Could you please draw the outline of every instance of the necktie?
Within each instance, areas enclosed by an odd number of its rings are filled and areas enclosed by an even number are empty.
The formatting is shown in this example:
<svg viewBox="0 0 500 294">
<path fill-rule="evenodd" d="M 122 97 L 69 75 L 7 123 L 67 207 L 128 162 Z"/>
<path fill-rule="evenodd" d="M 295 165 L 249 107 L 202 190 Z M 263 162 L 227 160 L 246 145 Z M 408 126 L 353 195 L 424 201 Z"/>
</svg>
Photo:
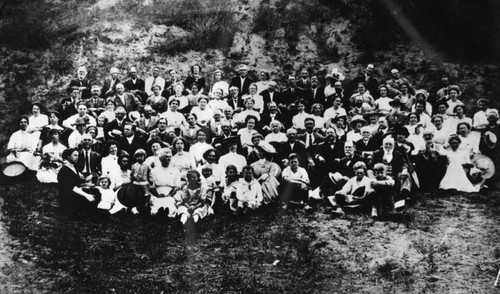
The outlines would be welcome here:
<svg viewBox="0 0 500 294">
<path fill-rule="evenodd" d="M 156 85 L 155 84 L 157 77 L 154 77 L 154 79 L 152 85 Z"/>
<path fill-rule="evenodd" d="M 91 173 L 90 168 L 90 158 L 89 151 L 84 152 L 86 153 L 85 163 L 86 167 L 86 169 L 87 173 Z"/>
<path fill-rule="evenodd" d="M 308 134 L 308 143 L 306 147 L 308 147 L 312 146 L 313 142 L 312 141 L 312 134 Z"/>
</svg>

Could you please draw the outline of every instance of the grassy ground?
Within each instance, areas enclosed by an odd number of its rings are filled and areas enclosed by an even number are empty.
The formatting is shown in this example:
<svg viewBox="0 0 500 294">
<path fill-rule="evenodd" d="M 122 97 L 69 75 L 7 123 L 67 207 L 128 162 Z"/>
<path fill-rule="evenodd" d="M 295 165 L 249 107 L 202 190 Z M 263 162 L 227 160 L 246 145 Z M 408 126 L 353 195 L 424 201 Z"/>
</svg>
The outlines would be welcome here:
<svg viewBox="0 0 500 294">
<path fill-rule="evenodd" d="M 228 216 L 218 215 L 201 222 L 197 236 L 185 236 L 178 222 L 168 219 L 132 217 L 113 218 L 106 221 L 94 219 L 68 219 L 57 214 L 56 187 L 30 183 L 18 183 L 1 187 L 0 192 L 4 199 L 3 216 L 12 239 L 8 242 L 10 259 L 2 269 L 4 286 L 8 293 L 54 292 L 67 293 L 470 293 L 494 293 L 493 284 L 500 261 L 500 227 L 499 200 L 494 192 L 466 195 L 451 194 L 422 198 L 404 212 L 394 215 L 387 220 L 374 222 L 366 215 L 358 212 L 350 213 L 343 219 L 332 219 L 323 208 L 309 217 L 298 211 L 285 215 L 272 208 L 244 220 L 237 220 Z"/>
</svg>

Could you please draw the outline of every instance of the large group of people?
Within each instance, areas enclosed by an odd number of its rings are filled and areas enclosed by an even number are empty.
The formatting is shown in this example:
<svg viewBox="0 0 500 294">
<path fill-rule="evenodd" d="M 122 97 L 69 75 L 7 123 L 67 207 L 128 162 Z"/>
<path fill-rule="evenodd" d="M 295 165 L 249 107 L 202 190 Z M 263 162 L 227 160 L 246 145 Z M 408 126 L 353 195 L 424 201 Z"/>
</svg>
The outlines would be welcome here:
<svg viewBox="0 0 500 294">
<path fill-rule="evenodd" d="M 32 113 L 19 119 L 19 130 L 12 134 L 8 146 L 7 162 L 20 162 L 28 169 L 36 171 L 38 180 L 44 183 L 58 183 L 61 208 L 66 212 L 97 211 L 113 214 L 122 211 L 153 214 L 164 213 L 170 217 L 178 217 L 182 223 L 193 222 L 224 209 L 241 215 L 275 202 L 280 209 L 303 209 L 310 212 L 320 205 L 329 205 L 335 215 L 343 215 L 346 207 L 365 207 L 375 219 L 400 207 L 416 193 L 431 193 L 440 189 L 475 193 L 491 183 L 498 151 L 499 114 L 486 99 L 478 99 L 476 109 L 467 109 L 461 98 L 460 87 L 451 83 L 448 77 L 443 77 L 440 89 L 417 87 L 394 68 L 388 78 L 377 76 L 374 64 L 369 64 L 359 77 L 346 77 L 337 69 L 330 70 L 324 79 L 306 69 L 288 77 L 284 86 L 266 71 L 256 71 L 259 81 L 253 81 L 247 65 L 239 65 L 235 77 L 225 80 L 223 71 L 217 70 L 205 77 L 201 65 L 195 64 L 185 80 L 174 68 L 162 77 L 160 67 L 154 67 L 149 77 L 141 80 L 135 67 L 128 68 L 128 78 L 121 77 L 119 68 L 112 68 L 109 76 L 100 85 L 90 82 L 85 67 L 81 67 L 67 89 L 68 94 L 56 109 L 47 110 L 39 103 L 33 104 Z"/>
</svg>

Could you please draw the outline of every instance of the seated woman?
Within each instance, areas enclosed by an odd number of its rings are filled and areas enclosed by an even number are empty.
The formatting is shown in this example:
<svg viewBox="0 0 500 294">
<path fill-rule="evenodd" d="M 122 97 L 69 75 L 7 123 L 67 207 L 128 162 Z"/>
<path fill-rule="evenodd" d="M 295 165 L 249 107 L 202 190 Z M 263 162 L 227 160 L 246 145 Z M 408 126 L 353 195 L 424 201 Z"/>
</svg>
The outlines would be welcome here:
<svg viewBox="0 0 500 294">
<path fill-rule="evenodd" d="M 169 101 L 169 109 L 161 114 L 161 118 L 162 117 L 166 118 L 168 124 L 167 127 L 167 132 L 171 133 L 175 133 L 177 137 L 180 133 L 181 129 L 188 127 L 188 125 L 184 115 L 178 111 L 179 104 L 179 100 L 173 99 Z"/>
<path fill-rule="evenodd" d="M 37 147 L 39 136 L 33 133 L 28 131 L 29 123 L 28 117 L 22 116 L 19 121 L 19 130 L 13 133 L 10 138 L 7 146 L 7 150 L 9 153 L 6 158 L 6 163 L 15 162 L 19 162 L 25 165 L 29 169 L 34 171 L 38 170 L 41 160 L 40 156 L 35 156 L 35 151 Z"/>
<path fill-rule="evenodd" d="M 162 90 L 160 85 L 153 85 L 152 88 L 153 94 L 147 99 L 146 104 L 151 106 L 158 114 L 165 112 L 167 110 L 168 102 L 166 98 L 162 96 L 161 95 Z"/>
<path fill-rule="evenodd" d="M 213 109 L 208 106 L 208 98 L 206 97 L 200 97 L 197 103 L 198 105 L 193 107 L 191 110 L 191 114 L 195 114 L 197 118 L 197 123 L 202 126 L 207 126 L 208 122 L 211 120 L 213 113 Z"/>
<path fill-rule="evenodd" d="M 123 186 L 127 184 L 131 183 L 131 169 L 130 171 L 131 164 L 130 155 L 129 155 L 124 152 L 124 154 L 121 154 L 118 158 L 118 162 L 119 168 L 118 170 L 114 169 L 110 171 L 110 178 L 112 183 L 112 187 L 114 191 L 116 191 Z"/>
<path fill-rule="evenodd" d="M 454 108 L 458 105 L 462 105 L 463 107 L 464 103 L 462 101 L 458 100 L 461 94 L 460 88 L 456 85 L 450 85 L 448 88 L 448 94 L 447 101 L 448 107 L 445 113 L 453 117 L 454 113 Z"/>
<path fill-rule="evenodd" d="M 215 181 L 215 185 L 218 186 L 221 184 L 225 177 L 225 171 L 223 167 L 217 163 L 219 159 L 219 157 L 218 153 L 215 149 L 211 148 L 204 152 L 203 157 L 205 161 L 205 163 L 197 167 L 198 172 L 201 174 L 204 168 L 208 168 L 212 170 L 212 177 L 213 175 Z"/>
<path fill-rule="evenodd" d="M 162 164 L 161 163 L 159 159 L 160 153 L 161 155 L 162 149 L 161 142 L 157 140 L 153 140 L 148 143 L 148 145 L 152 153 L 152 155 L 148 156 L 145 161 L 145 164 L 149 165 L 152 169 L 153 168 Z"/>
<path fill-rule="evenodd" d="M 64 151 L 68 148 L 60 143 L 60 135 L 58 129 L 52 129 L 48 132 L 53 142 L 47 144 L 42 148 L 42 152 L 43 156 L 40 168 L 37 173 L 36 176 L 39 182 L 44 183 L 57 183 L 57 176 L 59 171 L 63 164 L 62 155 Z"/>
<path fill-rule="evenodd" d="M 97 205 L 96 198 L 95 196 L 83 190 L 80 186 L 91 179 L 84 179 L 82 174 L 76 169 L 76 164 L 78 160 L 78 150 L 71 148 L 65 150 L 63 153 L 63 159 L 65 160 L 65 164 L 61 168 L 57 177 L 59 185 L 59 193 L 58 198 L 62 212 L 70 214 L 74 214 L 78 212 L 89 212 L 96 209 Z"/>
<path fill-rule="evenodd" d="M 245 166 L 242 171 L 243 176 L 233 187 L 231 194 L 233 199 L 236 199 L 236 209 L 235 213 L 237 214 L 241 213 L 245 214 L 260 207 L 263 201 L 263 198 L 261 186 L 257 180 L 253 178 L 254 169 L 250 166 Z"/>
<path fill-rule="evenodd" d="M 220 89 L 214 91 L 214 95 L 213 100 L 210 101 L 208 105 L 214 111 L 218 110 L 222 112 L 225 108 L 229 107 L 228 103 L 224 100 L 222 99 L 223 97 L 222 90 Z"/>
<path fill-rule="evenodd" d="M 189 152 L 190 159 L 192 168 L 193 167 L 197 167 L 202 164 L 203 164 L 203 154 L 208 150 L 213 148 L 211 145 L 206 142 L 207 137 L 205 131 L 201 130 L 197 130 L 197 142 L 190 147 Z"/>
<path fill-rule="evenodd" d="M 242 148 L 247 148 L 253 146 L 252 139 L 253 135 L 258 134 L 258 132 L 255 128 L 258 121 L 257 117 L 251 116 L 247 116 L 245 120 L 245 125 L 246 127 L 239 130 L 237 134 L 239 135 Z"/>
<path fill-rule="evenodd" d="M 176 193 L 175 197 L 178 209 L 177 212 L 180 217 L 182 224 L 186 225 L 189 221 L 196 223 L 200 220 L 213 213 L 213 211 L 210 205 L 212 202 L 212 190 L 207 186 L 202 184 L 200 174 L 194 170 L 190 170 L 187 174 L 187 183 L 182 186 L 180 190 Z"/>
<path fill-rule="evenodd" d="M 257 122 L 261 121 L 260 120 L 260 116 L 259 112 L 258 112 L 253 109 L 254 107 L 255 102 L 252 98 L 248 98 L 244 103 L 245 109 L 239 113 L 235 113 L 233 116 L 233 119 L 236 125 L 241 127 L 241 126 L 245 125 L 245 123 L 248 117 L 251 116 L 255 117 Z"/>
<path fill-rule="evenodd" d="M 297 153 L 293 153 L 288 156 L 289 166 L 283 170 L 282 175 L 283 182 L 280 188 L 280 199 L 283 204 L 282 208 L 287 210 L 289 203 L 300 205 L 304 205 L 308 199 L 308 193 L 310 181 L 309 182 L 309 177 L 305 168 L 299 166 L 299 157 Z"/>
<path fill-rule="evenodd" d="M 33 135 L 37 137 L 37 141 L 40 137 L 40 135 L 42 130 L 45 126 L 49 124 L 49 120 L 47 115 L 41 113 L 42 105 L 41 103 L 34 103 L 32 107 L 32 115 L 28 118 L 29 122 L 28 132 L 33 133 Z"/>
<path fill-rule="evenodd" d="M 229 84 L 225 81 L 222 80 L 222 71 L 220 70 L 215 70 L 213 76 L 214 74 L 214 81 L 211 88 L 209 95 L 209 96 L 213 98 L 215 94 L 214 92 L 218 90 L 222 90 L 222 97 L 227 97 L 229 94 Z"/>
<path fill-rule="evenodd" d="M 304 132 L 305 130 L 304 120 L 312 116 L 310 114 L 305 112 L 306 106 L 306 101 L 303 99 L 301 99 L 296 102 L 298 112 L 294 117 L 293 115 L 292 121 L 293 127 L 299 131 L 300 132 Z"/>
<path fill-rule="evenodd" d="M 178 82 L 174 84 L 174 92 L 176 93 L 168 98 L 168 103 L 170 107 L 170 105 L 171 101 L 175 100 L 179 101 L 178 110 L 179 112 L 184 113 L 189 112 L 189 104 L 187 96 L 183 95 L 184 89 L 184 85 L 182 82 Z"/>
<path fill-rule="evenodd" d="M 197 83 L 193 83 L 190 88 L 191 92 L 191 93 L 187 95 L 189 106 L 191 111 L 194 108 L 192 107 L 198 106 L 198 102 L 199 98 L 208 98 L 208 97 L 204 95 L 202 91 L 199 90 L 199 86 Z"/>
<path fill-rule="evenodd" d="M 178 137 L 173 140 L 173 144 L 174 154 L 171 161 L 171 166 L 176 168 L 180 171 L 182 179 L 185 179 L 187 171 L 195 168 L 191 164 L 190 155 L 188 151 L 188 146 L 185 140 L 181 137 Z"/>
<path fill-rule="evenodd" d="M 272 162 L 273 155 L 277 155 L 275 148 L 270 144 L 264 141 L 260 141 L 256 147 L 255 151 L 260 160 L 251 164 L 254 171 L 254 175 L 262 187 L 263 200 L 265 204 L 268 204 L 278 196 L 279 183 L 278 178 L 281 173 L 281 169 L 278 164 Z"/>
<path fill-rule="evenodd" d="M 457 135 L 451 135 L 448 141 L 450 147 L 449 150 L 439 150 L 440 154 L 445 155 L 448 159 L 448 164 L 445 175 L 441 181 L 439 188 L 445 190 L 456 190 L 462 192 L 479 192 L 479 187 L 474 186 L 467 177 L 464 166 L 471 164 L 470 155 L 467 150 L 463 150 L 459 148 L 462 142 L 461 138 Z"/>
<path fill-rule="evenodd" d="M 254 103 L 254 110 L 261 114 L 263 113 L 264 109 L 264 102 L 263 98 L 257 91 L 257 84 L 253 83 L 248 87 L 249 94 L 243 95 L 242 98 L 245 102 L 248 99 L 253 99 Z"/>
<path fill-rule="evenodd" d="M 188 122 L 188 127 L 182 129 L 181 133 L 181 137 L 185 139 L 187 143 L 191 145 L 196 143 L 197 141 L 197 131 L 201 129 L 202 129 L 198 124 L 198 118 L 197 114 L 193 113 L 191 113 L 186 116 L 187 124 Z"/>
<path fill-rule="evenodd" d="M 284 128 L 280 121 L 275 120 L 270 123 L 270 127 L 271 131 L 270 133 L 266 135 L 265 140 L 266 142 L 271 143 L 273 142 L 278 143 L 282 143 L 287 141 L 288 139 L 285 133 L 280 131 Z"/>
<path fill-rule="evenodd" d="M 342 189 L 336 192 L 335 195 L 328 197 L 328 199 L 334 208 L 333 215 L 341 216 L 345 214 L 341 207 L 342 206 L 357 206 L 364 205 L 369 203 L 368 192 L 370 192 L 371 182 L 370 178 L 367 175 L 367 168 L 364 162 L 361 161 L 354 164 L 353 169 L 355 176 L 348 180 L 342 188 Z"/>
<path fill-rule="evenodd" d="M 181 187 L 181 172 L 175 167 L 171 166 L 172 152 L 168 149 L 163 149 L 159 156 L 159 158 L 161 165 L 154 167 L 151 172 L 150 176 L 150 180 L 152 183 L 152 187 L 149 192 L 154 196 L 161 199 L 161 208 L 165 209 L 169 217 L 175 217 L 177 210 L 176 203 L 174 196 Z M 155 207 L 154 203 L 160 203 L 155 199 L 150 200 L 153 204 L 151 214 L 156 214 L 160 207 Z"/>
<path fill-rule="evenodd" d="M 43 127 L 40 137 L 40 142 L 39 146 L 43 146 L 42 147 L 51 142 L 51 138 L 49 134 L 50 130 L 54 129 L 58 130 L 61 135 L 65 129 L 59 124 L 59 113 L 56 111 L 51 111 L 49 114 L 49 123 Z"/>
</svg>

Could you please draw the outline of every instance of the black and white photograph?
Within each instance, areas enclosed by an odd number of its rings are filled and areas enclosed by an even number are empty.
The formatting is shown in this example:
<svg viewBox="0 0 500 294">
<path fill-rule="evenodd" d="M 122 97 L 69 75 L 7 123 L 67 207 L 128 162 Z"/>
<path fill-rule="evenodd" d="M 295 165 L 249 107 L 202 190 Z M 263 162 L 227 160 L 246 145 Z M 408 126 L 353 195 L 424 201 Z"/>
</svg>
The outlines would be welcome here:
<svg viewBox="0 0 500 294">
<path fill-rule="evenodd" d="M 0 5 L 0 294 L 57 293 L 73 294 L 304 293 L 500 293 L 500 10 L 500 1 L 441 0 L 1 0 Z"/>
</svg>

